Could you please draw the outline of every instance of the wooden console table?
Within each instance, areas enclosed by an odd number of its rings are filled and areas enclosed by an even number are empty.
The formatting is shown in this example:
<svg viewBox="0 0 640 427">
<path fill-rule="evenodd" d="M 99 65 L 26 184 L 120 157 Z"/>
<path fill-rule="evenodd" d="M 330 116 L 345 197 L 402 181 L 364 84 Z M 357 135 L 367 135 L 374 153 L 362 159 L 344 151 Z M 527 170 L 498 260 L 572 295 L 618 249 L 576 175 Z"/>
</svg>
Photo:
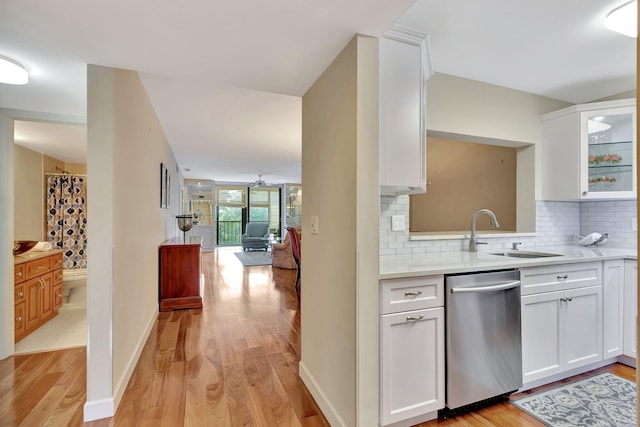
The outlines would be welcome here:
<svg viewBox="0 0 640 427">
<path fill-rule="evenodd" d="M 202 308 L 201 285 L 201 254 L 202 236 L 192 236 L 184 243 L 181 237 L 168 240 L 161 244 L 159 248 L 159 297 L 160 311 L 167 311 L 179 309 Z"/>
</svg>

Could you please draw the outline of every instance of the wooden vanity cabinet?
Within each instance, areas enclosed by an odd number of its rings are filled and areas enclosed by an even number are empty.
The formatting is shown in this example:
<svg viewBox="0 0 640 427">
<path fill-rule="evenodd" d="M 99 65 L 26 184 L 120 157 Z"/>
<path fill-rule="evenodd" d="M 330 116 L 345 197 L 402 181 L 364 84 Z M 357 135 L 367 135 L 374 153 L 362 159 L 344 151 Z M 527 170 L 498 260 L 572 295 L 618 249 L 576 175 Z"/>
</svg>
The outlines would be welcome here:
<svg viewBox="0 0 640 427">
<path fill-rule="evenodd" d="M 52 253 L 44 252 L 32 258 L 14 257 L 14 326 L 15 342 L 19 341 L 57 315 L 59 309 L 62 305 L 62 282 L 63 278 L 62 267 L 62 251 L 56 251 Z"/>
<path fill-rule="evenodd" d="M 202 308 L 201 285 L 201 252 L 202 236 L 192 236 L 185 244 L 181 238 L 170 239 L 164 242 L 159 249 L 159 299 L 160 311 L 167 311 L 179 309 Z"/>
</svg>

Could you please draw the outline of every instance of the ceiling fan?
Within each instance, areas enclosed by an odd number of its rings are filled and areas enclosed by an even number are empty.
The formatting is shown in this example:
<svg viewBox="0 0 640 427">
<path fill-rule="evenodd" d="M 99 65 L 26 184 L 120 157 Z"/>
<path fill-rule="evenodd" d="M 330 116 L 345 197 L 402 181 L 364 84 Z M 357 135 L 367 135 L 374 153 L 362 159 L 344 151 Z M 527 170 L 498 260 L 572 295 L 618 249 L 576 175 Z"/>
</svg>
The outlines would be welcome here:
<svg viewBox="0 0 640 427">
<path fill-rule="evenodd" d="M 253 187 L 264 187 L 268 185 L 263 179 L 262 181 L 262 175 L 264 174 L 258 174 L 258 180 L 255 181 L 253 185 Z"/>
</svg>

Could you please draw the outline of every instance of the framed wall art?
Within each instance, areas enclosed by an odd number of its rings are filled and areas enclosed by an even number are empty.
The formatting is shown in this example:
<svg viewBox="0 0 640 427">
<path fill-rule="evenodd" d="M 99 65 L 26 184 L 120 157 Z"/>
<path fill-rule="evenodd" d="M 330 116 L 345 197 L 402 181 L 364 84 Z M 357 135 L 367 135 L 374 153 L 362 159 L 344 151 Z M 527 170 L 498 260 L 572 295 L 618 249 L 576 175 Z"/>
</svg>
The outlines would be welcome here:
<svg viewBox="0 0 640 427">
<path fill-rule="evenodd" d="M 169 188 L 170 182 L 169 183 L 170 178 L 168 170 L 162 162 L 160 165 L 160 207 L 165 209 L 169 207 L 169 192 L 170 192 Z"/>
</svg>

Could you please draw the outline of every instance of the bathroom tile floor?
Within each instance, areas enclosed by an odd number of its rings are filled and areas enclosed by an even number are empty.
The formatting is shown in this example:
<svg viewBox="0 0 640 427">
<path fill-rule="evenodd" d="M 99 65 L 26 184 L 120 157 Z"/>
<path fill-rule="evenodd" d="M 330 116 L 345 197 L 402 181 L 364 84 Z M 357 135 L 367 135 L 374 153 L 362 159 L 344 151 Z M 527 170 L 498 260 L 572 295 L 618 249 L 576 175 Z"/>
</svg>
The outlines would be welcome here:
<svg viewBox="0 0 640 427">
<path fill-rule="evenodd" d="M 86 287 L 72 288 L 67 299 L 64 303 L 57 316 L 16 344 L 15 350 L 16 354 L 21 354 L 47 351 L 84 346 L 86 346 Z"/>
</svg>

